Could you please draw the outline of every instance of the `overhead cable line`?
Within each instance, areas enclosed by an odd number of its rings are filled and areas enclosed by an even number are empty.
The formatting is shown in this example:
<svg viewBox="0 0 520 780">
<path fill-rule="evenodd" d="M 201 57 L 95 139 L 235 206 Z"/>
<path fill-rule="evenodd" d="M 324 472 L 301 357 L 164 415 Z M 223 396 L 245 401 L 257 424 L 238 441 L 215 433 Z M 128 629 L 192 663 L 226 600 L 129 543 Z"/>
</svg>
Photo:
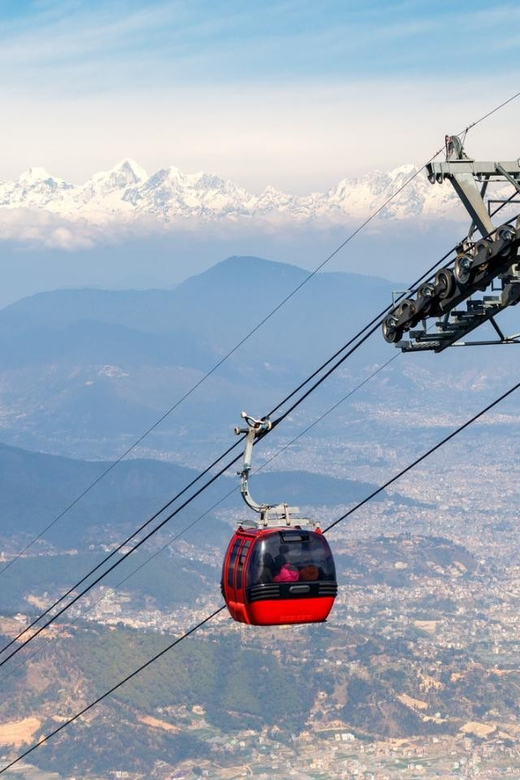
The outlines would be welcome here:
<svg viewBox="0 0 520 780">
<path fill-rule="evenodd" d="M 520 91 L 519 91 L 495 107 L 478 119 L 467 126 L 462 132 L 466 133 L 473 128 L 507 105 L 512 102 L 520 96 Z"/>
<path fill-rule="evenodd" d="M 225 605 L 222 605 L 193 627 L 172 642 L 161 651 L 129 674 L 122 680 L 113 686 L 100 696 L 62 724 L 55 730 L 44 736 L 40 737 L 39 741 L 0 770 L 0 774 L 4 773 L 35 750 L 41 745 L 45 743 L 106 698 L 153 663 L 186 638 L 194 633 L 205 625 L 225 609 Z M 325 529 L 324 533 L 329 531 L 349 516 L 367 503 L 387 487 L 412 469 L 500 403 L 520 388 L 520 382 L 517 383 L 462 424 L 422 455 L 417 458 L 405 468 L 379 488 L 340 517 Z"/>
<path fill-rule="evenodd" d="M 0 668 L 30 642 L 38 636 L 59 617 L 147 541 L 241 458 L 240 454 L 223 466 L 194 493 L 113 563 L 109 568 L 99 574 L 96 579 L 87 585 L 56 613 L 40 626 L 22 643 L 0 661 Z M 182 495 L 236 447 L 243 439 L 239 439 L 189 484 L 150 518 L 134 533 L 109 554 L 95 567 L 69 589 L 26 627 L 0 649 L 0 654 L 5 652 L 33 629 L 45 617 L 100 569 L 136 536 L 156 519 Z M 273 423 L 273 428 L 279 424 L 313 392 L 378 330 L 384 316 L 390 307 L 387 307 L 344 346 L 323 364 L 294 391 L 275 407 L 274 411 L 282 406 L 301 389 L 348 346 L 354 345 L 343 355 L 297 399 Z M 413 283 L 412 288 L 417 287 L 420 282 L 432 274 L 436 267 L 442 263 L 455 249 L 452 248 L 417 280 Z M 353 344 L 361 334 L 364 334 L 357 342 Z M 402 293 L 398 300 L 407 293 Z M 266 416 L 271 417 L 273 411 Z M 258 437 L 255 444 L 262 438 Z"/>
<path fill-rule="evenodd" d="M 324 533 L 328 532 L 387 488 L 448 442 L 497 405 L 520 388 L 520 381 L 492 402 L 485 407 L 464 423 L 404 468 L 365 498 L 351 509 L 342 515 L 324 529 Z"/>
<path fill-rule="evenodd" d="M 22 644 L 0 662 L 0 667 L 78 600 L 154 534 L 209 486 L 241 457 L 237 456 L 220 470 L 180 506 L 163 520 L 119 559 L 52 617 Z M 287 396 L 268 416 L 274 413 L 310 381 L 337 356 L 364 333 L 363 337 L 322 376 L 273 423 L 273 428 L 283 420 L 298 406 L 377 330 L 382 322 L 377 322 L 391 307 L 386 307 L 382 314 L 375 318 L 308 378 L 294 391 Z M 378 214 L 400 192 L 424 169 L 427 163 L 419 169 L 331 254 L 269 315 L 257 326 L 255 330 L 288 300 Z M 4 647 L 0 649 L 0 654 L 15 643 L 96 571 L 103 566 L 105 562 L 119 551 L 127 543 L 124 542 L 93 570 L 84 577 L 17 636 Z M 145 528 L 193 484 L 211 469 L 211 465 L 150 519 L 144 523 L 136 533 Z M 414 287 L 451 253 L 452 249 L 414 284 Z M 218 463 L 241 442 L 238 441 L 212 464 Z M 520 95 L 519 93 L 493 110 L 489 115 Z M 442 148 L 430 158 L 429 163 L 441 152 Z M 472 124 L 473 127 L 485 118 L 485 116 Z M 133 534 L 128 541 L 137 534 Z"/>
</svg>

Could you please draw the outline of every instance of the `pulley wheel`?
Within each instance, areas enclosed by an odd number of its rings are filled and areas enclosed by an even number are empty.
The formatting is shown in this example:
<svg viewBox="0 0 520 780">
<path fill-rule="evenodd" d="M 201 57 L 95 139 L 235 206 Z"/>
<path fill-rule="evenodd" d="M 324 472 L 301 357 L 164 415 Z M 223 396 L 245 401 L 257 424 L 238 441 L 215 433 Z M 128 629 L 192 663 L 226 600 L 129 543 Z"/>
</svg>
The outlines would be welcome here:
<svg viewBox="0 0 520 780">
<path fill-rule="evenodd" d="M 455 287 L 455 282 L 453 274 L 450 269 L 445 268 L 438 271 L 435 278 L 435 282 L 436 292 L 441 299 L 449 298 L 453 292 Z"/>
<path fill-rule="evenodd" d="M 399 319 L 404 316 L 405 317 L 412 317 L 416 312 L 416 302 L 412 299 L 404 299 L 400 304 L 398 311 L 398 315 Z"/>
<path fill-rule="evenodd" d="M 416 305 L 417 311 L 422 315 L 427 314 L 431 309 L 435 293 L 433 285 L 428 283 L 421 285 L 418 291 Z"/>
<path fill-rule="evenodd" d="M 454 267 L 454 273 L 456 280 L 462 284 L 466 284 L 469 280 L 471 276 L 471 265 L 472 263 L 471 258 L 464 254 L 456 256 Z"/>
<path fill-rule="evenodd" d="M 394 343 L 399 340 L 402 334 L 401 329 L 397 327 L 397 320 L 395 316 L 391 314 L 386 317 L 383 322 L 382 327 L 383 335 L 386 341 L 390 343 Z"/>
</svg>

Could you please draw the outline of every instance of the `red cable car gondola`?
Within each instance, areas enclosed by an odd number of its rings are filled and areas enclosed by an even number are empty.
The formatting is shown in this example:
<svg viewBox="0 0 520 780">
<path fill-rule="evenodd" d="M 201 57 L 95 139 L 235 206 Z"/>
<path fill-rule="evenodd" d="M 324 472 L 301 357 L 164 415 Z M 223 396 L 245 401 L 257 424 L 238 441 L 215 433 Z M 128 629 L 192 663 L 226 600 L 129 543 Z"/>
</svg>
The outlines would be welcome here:
<svg viewBox="0 0 520 780">
<path fill-rule="evenodd" d="M 243 469 L 241 473 L 241 492 L 246 503 L 261 515 L 256 527 L 238 528 L 230 542 L 225 556 L 222 575 L 222 592 L 231 615 L 236 621 L 259 625 L 267 625 L 321 622 L 327 619 L 337 593 L 337 587 L 334 562 L 330 548 L 323 534 L 313 521 L 291 516 L 296 509 L 283 504 L 271 506 L 254 502 L 249 494 L 248 481 L 254 439 L 270 431 L 271 423 L 266 420 L 259 421 L 241 413 L 249 426 L 246 430 L 235 428 L 235 433 L 247 433 Z"/>
</svg>

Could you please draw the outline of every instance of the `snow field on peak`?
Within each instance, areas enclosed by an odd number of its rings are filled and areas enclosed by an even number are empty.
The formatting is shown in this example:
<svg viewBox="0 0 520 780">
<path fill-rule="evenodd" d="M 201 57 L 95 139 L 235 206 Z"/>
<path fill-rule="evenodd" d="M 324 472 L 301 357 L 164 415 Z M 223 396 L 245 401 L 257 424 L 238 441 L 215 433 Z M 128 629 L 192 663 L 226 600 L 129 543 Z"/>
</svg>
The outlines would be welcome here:
<svg viewBox="0 0 520 780">
<path fill-rule="evenodd" d="M 328 191 L 299 196 L 283 192 L 269 185 L 258 195 L 249 192 L 241 186 L 212 173 L 199 172 L 187 175 L 174 166 L 162 169 L 150 175 L 135 161 L 125 158 L 110 170 L 96 173 L 82 185 L 76 185 L 53 177 L 43 168 L 31 168 L 14 181 L 0 181 L 0 225 L 4 222 L 7 211 L 29 210 L 49 213 L 73 223 L 79 219 L 100 228 L 119 220 L 126 224 L 146 219 L 148 224 L 154 221 L 164 228 L 178 224 L 215 222 L 222 220 L 256 219 L 278 223 L 291 222 L 337 223 L 349 218 L 365 218 L 378 209 L 417 172 L 415 166 L 407 164 L 390 171 L 372 171 L 359 178 L 344 178 Z M 467 219 L 449 183 L 432 186 L 421 171 L 380 213 L 382 219 L 404 220 L 419 217 Z"/>
</svg>

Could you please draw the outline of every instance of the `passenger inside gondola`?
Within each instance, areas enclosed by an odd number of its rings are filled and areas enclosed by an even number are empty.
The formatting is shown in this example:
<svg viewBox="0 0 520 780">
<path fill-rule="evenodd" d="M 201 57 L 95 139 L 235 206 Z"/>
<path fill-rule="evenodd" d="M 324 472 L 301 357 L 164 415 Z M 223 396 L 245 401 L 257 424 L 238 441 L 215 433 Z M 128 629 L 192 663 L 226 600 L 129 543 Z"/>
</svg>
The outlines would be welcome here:
<svg viewBox="0 0 520 780">
<path fill-rule="evenodd" d="M 298 581 L 300 576 L 298 568 L 292 564 L 288 563 L 284 563 L 281 568 L 280 571 L 273 579 L 274 582 L 293 582 Z"/>
<path fill-rule="evenodd" d="M 299 530 L 276 531 L 264 537 L 256 543 L 249 566 L 248 585 L 295 582 L 330 581 L 335 580 L 335 569 L 329 547 L 324 537 L 314 533 L 310 534 Z"/>
</svg>

